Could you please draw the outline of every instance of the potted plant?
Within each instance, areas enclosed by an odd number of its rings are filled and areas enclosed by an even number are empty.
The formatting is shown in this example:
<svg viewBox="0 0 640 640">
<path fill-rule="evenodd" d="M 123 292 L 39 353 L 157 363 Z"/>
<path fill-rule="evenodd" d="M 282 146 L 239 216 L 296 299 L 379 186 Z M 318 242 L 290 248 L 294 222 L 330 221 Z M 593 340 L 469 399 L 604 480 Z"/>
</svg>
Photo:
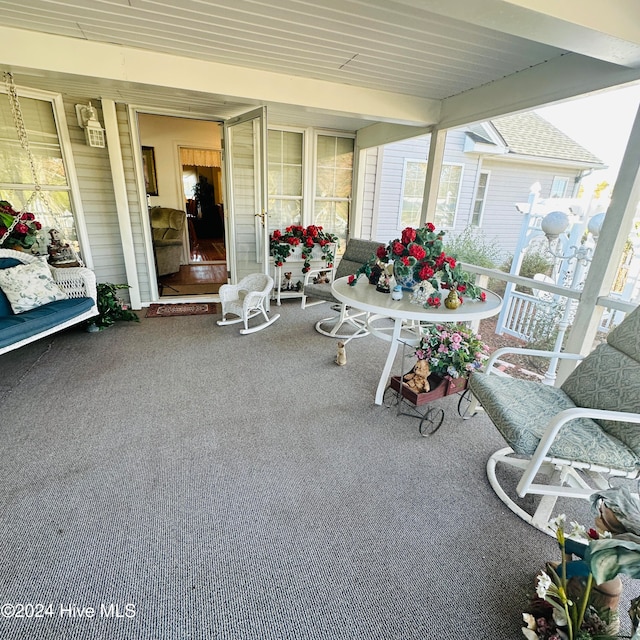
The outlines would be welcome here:
<svg viewBox="0 0 640 640">
<path fill-rule="evenodd" d="M 428 369 L 428 388 L 424 393 L 415 393 L 415 389 L 407 387 L 406 380 L 416 371 L 403 375 L 402 388 L 402 395 L 414 404 L 419 405 L 465 389 L 471 373 L 481 367 L 489 356 L 489 347 L 481 340 L 481 336 L 463 324 L 436 324 L 423 327 L 419 343 L 415 351 L 415 355 L 422 370 Z M 400 380 L 393 376 L 391 382 L 393 388 L 400 391 Z M 429 367 L 424 367 L 425 362 Z"/>
<path fill-rule="evenodd" d="M 0 201 L 0 246 L 11 249 L 23 251 L 31 251 L 33 245 L 37 242 L 38 234 L 42 227 L 40 222 L 36 221 L 33 213 L 25 212 L 16 212 L 8 201 Z"/>
<path fill-rule="evenodd" d="M 375 256 L 368 262 L 362 265 L 354 275 L 350 276 L 350 284 L 355 285 L 360 275 L 365 274 L 368 278 L 376 268 L 383 269 L 385 265 L 392 265 L 396 282 L 406 291 L 413 291 L 418 287 L 426 288 L 433 293 L 425 301 L 424 305 L 439 308 L 442 302 L 439 289 L 447 289 L 452 298 L 458 294 L 463 294 L 473 300 L 485 300 L 485 294 L 474 284 L 472 276 L 464 271 L 454 258 L 445 254 L 443 239 L 445 231 L 437 231 L 433 223 L 427 223 L 424 227 L 416 229 L 409 226 L 403 230 L 400 238 L 394 239 L 385 246 L 380 246 Z"/>
<path fill-rule="evenodd" d="M 598 514 L 595 521 L 596 527 L 586 530 L 584 526 L 572 522 L 567 525 L 565 516 L 561 515 L 552 521 L 560 551 L 561 563 L 547 563 L 546 571 L 540 571 L 536 579 L 536 596 L 532 600 L 530 610 L 522 615 L 526 626 L 522 630 L 527 640 L 544 640 L 555 638 L 574 640 L 606 639 L 619 637 L 618 603 L 622 588 L 619 573 L 636 579 L 640 577 L 640 502 L 624 485 L 594 493 L 591 497 L 592 505 Z M 640 640 L 640 598 L 634 598 L 629 611 L 633 628 L 632 640 Z"/>
<path fill-rule="evenodd" d="M 311 269 L 310 262 L 314 248 L 319 245 L 321 252 L 321 258 L 325 261 L 327 268 L 332 268 L 335 257 L 334 248 L 338 240 L 337 236 L 324 231 L 322 226 L 310 225 L 306 228 L 299 225 L 291 225 L 283 231 L 275 230 L 270 238 L 270 254 L 273 258 L 276 266 L 281 267 L 295 250 L 300 246 L 303 263 L 302 272 L 306 273 Z"/>
<path fill-rule="evenodd" d="M 99 315 L 89 321 L 88 328 L 90 332 L 100 331 L 112 325 L 117 321 L 132 321 L 139 322 L 140 320 L 137 314 L 128 308 L 128 305 L 118 298 L 117 291 L 123 289 L 128 289 L 129 285 L 123 284 L 99 283 L 97 286 L 97 304 Z"/>
</svg>

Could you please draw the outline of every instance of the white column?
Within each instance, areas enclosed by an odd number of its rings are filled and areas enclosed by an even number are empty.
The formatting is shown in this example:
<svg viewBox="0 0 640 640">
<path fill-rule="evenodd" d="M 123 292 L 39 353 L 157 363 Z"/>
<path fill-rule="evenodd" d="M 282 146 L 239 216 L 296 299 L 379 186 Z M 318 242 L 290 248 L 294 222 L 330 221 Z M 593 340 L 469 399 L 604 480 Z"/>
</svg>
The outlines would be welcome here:
<svg viewBox="0 0 640 640">
<path fill-rule="evenodd" d="M 590 352 L 604 308 L 596 306 L 598 298 L 609 294 L 613 284 L 625 243 L 631 230 L 640 197 L 640 121 L 640 108 L 639 108 L 629 137 L 619 173 L 613 191 L 613 196 L 605 217 L 595 250 L 593 259 L 587 275 L 573 325 L 566 344 L 566 351 L 586 354 Z M 562 361 L 558 371 L 558 382 L 563 381 L 575 365 Z"/>
<path fill-rule="evenodd" d="M 424 226 L 428 222 L 435 222 L 435 211 L 437 203 L 437 198 L 446 140 L 446 130 L 433 129 L 431 133 L 428 157 L 422 208 L 420 220 L 420 226 Z"/>
</svg>

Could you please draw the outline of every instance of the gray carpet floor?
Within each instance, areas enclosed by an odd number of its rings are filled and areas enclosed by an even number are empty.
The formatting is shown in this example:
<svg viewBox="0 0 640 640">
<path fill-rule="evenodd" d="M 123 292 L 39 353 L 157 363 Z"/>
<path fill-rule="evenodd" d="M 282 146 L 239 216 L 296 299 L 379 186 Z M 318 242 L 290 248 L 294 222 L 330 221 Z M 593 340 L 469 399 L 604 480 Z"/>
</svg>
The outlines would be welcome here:
<svg viewBox="0 0 640 640">
<path fill-rule="evenodd" d="M 500 503 L 486 480 L 485 465 L 489 455 L 504 443 L 484 415 L 465 421 L 456 414 L 457 396 L 438 400 L 447 417 L 434 436 L 421 437 L 417 420 L 372 402 L 388 345 L 370 336 L 347 345 L 347 366 L 335 366 L 336 342 L 314 332 L 313 324 L 330 311 L 325 305 L 302 311 L 294 300 L 277 309 L 283 317 L 263 332 L 241 337 L 235 327 L 216 327 L 214 315 L 123 322 L 95 335 L 74 329 L 0 357 L 0 604 L 42 603 L 42 609 L 0 609 L 0 636 L 3 640 L 300 639 L 505 639 L 521 637 L 520 624 L 536 571 L 558 555 L 554 541 L 521 521 Z M 571 503 L 567 514 L 592 524 L 587 504 Z"/>
</svg>

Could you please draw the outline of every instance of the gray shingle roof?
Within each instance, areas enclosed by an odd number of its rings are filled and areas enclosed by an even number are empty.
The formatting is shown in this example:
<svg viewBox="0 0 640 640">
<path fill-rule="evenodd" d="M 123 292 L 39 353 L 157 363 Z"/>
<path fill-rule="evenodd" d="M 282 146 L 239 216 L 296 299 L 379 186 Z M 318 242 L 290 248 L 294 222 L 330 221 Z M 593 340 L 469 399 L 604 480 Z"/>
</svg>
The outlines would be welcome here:
<svg viewBox="0 0 640 640">
<path fill-rule="evenodd" d="M 601 160 L 535 112 L 531 111 L 507 116 L 492 120 L 492 124 L 504 140 L 510 152 L 515 154 L 583 162 L 593 165 L 605 165 Z"/>
</svg>

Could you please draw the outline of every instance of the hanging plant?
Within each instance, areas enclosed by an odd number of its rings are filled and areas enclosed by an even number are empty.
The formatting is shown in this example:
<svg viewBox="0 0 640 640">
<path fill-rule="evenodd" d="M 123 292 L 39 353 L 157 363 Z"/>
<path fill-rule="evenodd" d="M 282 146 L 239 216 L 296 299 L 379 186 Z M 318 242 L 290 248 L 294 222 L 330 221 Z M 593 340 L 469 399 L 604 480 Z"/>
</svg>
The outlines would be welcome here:
<svg viewBox="0 0 640 640">
<path fill-rule="evenodd" d="M 38 233 L 42 227 L 41 223 L 35 220 L 35 214 L 28 212 L 17 212 L 8 201 L 0 201 L 0 246 L 7 248 L 21 249 L 30 250 L 37 240 Z"/>
</svg>

